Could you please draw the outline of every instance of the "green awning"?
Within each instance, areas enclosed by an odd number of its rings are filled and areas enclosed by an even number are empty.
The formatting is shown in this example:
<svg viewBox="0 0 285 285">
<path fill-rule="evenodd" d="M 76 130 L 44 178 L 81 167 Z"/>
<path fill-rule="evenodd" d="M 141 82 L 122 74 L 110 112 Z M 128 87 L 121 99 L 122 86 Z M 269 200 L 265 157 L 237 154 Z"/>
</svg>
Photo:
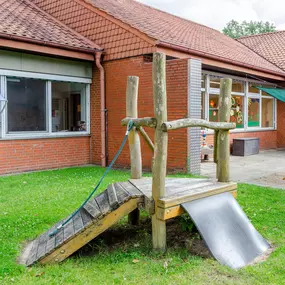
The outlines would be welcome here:
<svg viewBox="0 0 285 285">
<path fill-rule="evenodd" d="M 285 89 L 273 88 L 268 88 L 256 86 L 254 87 L 259 88 L 257 89 L 261 90 L 272 96 L 277 99 L 283 102 L 285 102 Z"/>
</svg>

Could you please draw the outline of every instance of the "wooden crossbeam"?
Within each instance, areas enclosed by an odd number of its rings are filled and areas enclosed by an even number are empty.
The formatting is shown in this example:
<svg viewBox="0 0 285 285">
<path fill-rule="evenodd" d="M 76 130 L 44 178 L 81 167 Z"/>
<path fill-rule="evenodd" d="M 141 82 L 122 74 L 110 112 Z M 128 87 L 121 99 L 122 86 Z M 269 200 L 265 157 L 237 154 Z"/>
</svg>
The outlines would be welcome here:
<svg viewBox="0 0 285 285">
<path fill-rule="evenodd" d="M 121 125 L 126 127 L 131 119 L 135 127 L 141 127 L 139 126 L 155 128 L 156 126 L 156 118 L 151 117 L 137 118 L 125 117 L 127 118 L 122 119 L 121 121 Z"/>
<path fill-rule="evenodd" d="M 196 119 L 184 118 L 186 119 L 181 119 L 163 123 L 161 127 L 164 132 L 171 130 L 174 130 L 183 128 L 194 127 L 202 127 L 215 130 L 229 130 L 237 128 L 235 123 L 219 122 L 211 122 L 204 120 L 200 119 Z"/>
</svg>

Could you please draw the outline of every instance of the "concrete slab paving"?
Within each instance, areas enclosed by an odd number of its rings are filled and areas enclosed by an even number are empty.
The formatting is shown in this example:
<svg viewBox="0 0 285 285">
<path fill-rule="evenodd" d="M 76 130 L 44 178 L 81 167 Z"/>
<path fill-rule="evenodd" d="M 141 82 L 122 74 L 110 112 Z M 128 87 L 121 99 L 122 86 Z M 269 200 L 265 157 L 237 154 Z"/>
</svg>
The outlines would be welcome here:
<svg viewBox="0 0 285 285">
<path fill-rule="evenodd" d="M 232 156 L 230 157 L 231 177 L 231 181 L 233 181 L 271 187 L 285 189 L 285 150 L 284 149 L 280 150 L 273 150 L 261 151 L 258 155 L 244 156 L 246 157 Z M 201 167 L 201 175 L 210 177 L 211 178 L 216 178 L 216 166 L 211 160 L 208 162 L 202 162 Z"/>
</svg>

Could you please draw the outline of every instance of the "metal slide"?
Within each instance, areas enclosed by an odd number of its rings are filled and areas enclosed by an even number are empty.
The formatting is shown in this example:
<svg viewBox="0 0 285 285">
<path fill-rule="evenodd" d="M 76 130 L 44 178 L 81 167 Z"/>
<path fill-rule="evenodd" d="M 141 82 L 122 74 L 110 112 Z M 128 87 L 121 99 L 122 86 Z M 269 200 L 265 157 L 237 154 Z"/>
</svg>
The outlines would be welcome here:
<svg viewBox="0 0 285 285">
<path fill-rule="evenodd" d="M 226 265 L 234 269 L 238 269 L 247 265 L 254 261 L 258 257 L 264 254 L 270 247 L 269 243 L 257 232 L 239 205 L 232 195 L 227 193 L 220 194 L 182 204 L 183 208 L 190 216 L 197 227 L 204 240 L 212 254 L 221 264 Z"/>
</svg>

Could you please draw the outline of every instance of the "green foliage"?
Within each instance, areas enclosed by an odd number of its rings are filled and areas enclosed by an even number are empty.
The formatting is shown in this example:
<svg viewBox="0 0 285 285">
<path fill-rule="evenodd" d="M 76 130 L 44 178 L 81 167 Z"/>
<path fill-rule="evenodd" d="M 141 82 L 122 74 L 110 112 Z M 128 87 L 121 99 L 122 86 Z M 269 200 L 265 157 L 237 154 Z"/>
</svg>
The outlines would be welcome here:
<svg viewBox="0 0 285 285">
<path fill-rule="evenodd" d="M 0 284 L 34 285 L 83 284 L 139 284 L 143 285 L 192 284 L 284 284 L 285 276 L 284 268 L 285 260 L 285 191 L 251 185 L 240 184 L 238 191 L 238 201 L 253 224 L 262 235 L 273 244 L 275 250 L 265 262 L 236 271 L 221 265 L 215 260 L 190 255 L 186 248 L 176 247 L 168 248 L 167 252 L 163 254 L 152 251 L 150 231 L 139 233 L 136 237 L 131 236 L 121 245 L 114 245 L 112 249 L 106 244 L 97 244 L 98 248 L 92 249 L 86 248 L 87 253 L 73 256 L 60 264 L 25 268 L 17 263 L 17 257 L 20 252 L 24 241 L 33 239 L 62 218 L 69 215 L 87 196 L 103 173 L 105 169 L 98 167 L 82 167 L 59 170 L 0 177 Z M 101 191 L 108 184 L 117 181 L 126 181 L 129 177 L 129 173 L 122 171 L 112 171 L 100 189 Z M 126 219 L 119 226 L 124 232 Z"/>
<path fill-rule="evenodd" d="M 244 21 L 240 23 L 234 20 L 232 20 L 224 27 L 223 32 L 223 33 L 234 39 L 239 38 L 243 36 L 247 36 L 252 35 L 259 34 L 276 31 L 276 26 L 273 24 L 267 21 L 268 22 L 258 21 Z"/>
<path fill-rule="evenodd" d="M 189 215 L 185 214 L 184 214 L 180 216 L 180 221 L 183 232 L 184 231 L 192 232 L 195 227 L 195 225 Z"/>
</svg>

